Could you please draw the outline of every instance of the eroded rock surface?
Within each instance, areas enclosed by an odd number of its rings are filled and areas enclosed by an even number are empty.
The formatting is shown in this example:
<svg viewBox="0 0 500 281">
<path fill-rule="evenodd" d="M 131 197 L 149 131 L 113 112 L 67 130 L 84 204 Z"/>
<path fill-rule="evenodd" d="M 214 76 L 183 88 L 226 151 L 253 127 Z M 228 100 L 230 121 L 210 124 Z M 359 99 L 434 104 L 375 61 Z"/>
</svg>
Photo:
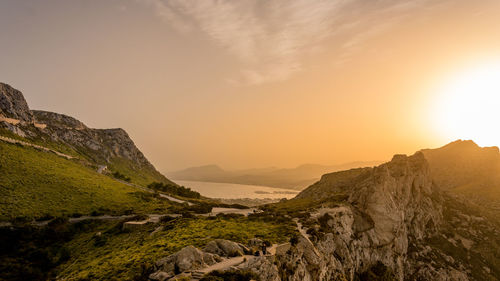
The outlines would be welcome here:
<svg viewBox="0 0 500 281">
<path fill-rule="evenodd" d="M 181 273 L 194 270 L 201 269 L 221 261 L 221 258 L 217 255 L 204 252 L 192 246 L 187 246 L 176 253 L 161 259 L 156 262 L 156 271 L 148 277 L 152 280 L 164 281 Z"/>
</svg>

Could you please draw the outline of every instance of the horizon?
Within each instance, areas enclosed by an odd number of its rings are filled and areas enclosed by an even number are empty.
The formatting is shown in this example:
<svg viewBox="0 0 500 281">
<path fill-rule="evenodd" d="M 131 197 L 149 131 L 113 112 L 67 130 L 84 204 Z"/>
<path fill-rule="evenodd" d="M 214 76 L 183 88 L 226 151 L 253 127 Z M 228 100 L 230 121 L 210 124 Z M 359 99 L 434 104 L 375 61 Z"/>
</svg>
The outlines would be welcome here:
<svg viewBox="0 0 500 281">
<path fill-rule="evenodd" d="M 213 163 L 231 170 L 270 167 L 289 168 L 308 163 L 323 165 L 390 158 L 395 154 L 411 154 L 423 148 L 442 146 L 457 139 L 472 139 L 481 146 L 500 145 L 500 137 L 492 129 L 499 100 L 495 96 L 500 75 L 500 31 L 496 26 L 500 3 L 490 0 L 473 3 L 464 0 L 363 2 L 359 0 L 340 2 L 262 2 L 136 0 L 132 1 L 7 1 L 0 3 L 0 38 L 9 38 L 2 42 L 0 77 L 2 81 L 23 92 L 31 108 L 69 115 L 94 128 L 124 128 L 148 159 L 163 173 Z"/>
</svg>

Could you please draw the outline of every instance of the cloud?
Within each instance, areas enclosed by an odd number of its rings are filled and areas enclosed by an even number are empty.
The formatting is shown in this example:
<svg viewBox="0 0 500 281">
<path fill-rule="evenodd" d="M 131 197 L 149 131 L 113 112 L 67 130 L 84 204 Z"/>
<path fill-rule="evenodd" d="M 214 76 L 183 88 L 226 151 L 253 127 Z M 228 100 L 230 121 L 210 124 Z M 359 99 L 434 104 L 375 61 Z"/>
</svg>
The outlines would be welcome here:
<svg viewBox="0 0 500 281">
<path fill-rule="evenodd" d="M 326 48 L 325 41 L 334 42 L 334 46 L 328 45 L 328 47 L 339 48 L 339 61 L 346 61 L 369 38 L 389 28 L 406 14 L 422 6 L 427 7 L 431 2 L 436 3 L 441 1 L 431 0 L 384 0 L 376 1 L 354 0 L 274 0 L 267 1 L 254 0 L 137 0 L 153 6 L 158 15 L 180 32 L 188 34 L 195 31 L 201 31 L 217 45 L 235 56 L 241 65 L 240 77 L 231 80 L 242 80 L 247 83 L 259 84 L 271 81 L 285 80 L 295 73 L 302 70 L 304 57 Z"/>
</svg>

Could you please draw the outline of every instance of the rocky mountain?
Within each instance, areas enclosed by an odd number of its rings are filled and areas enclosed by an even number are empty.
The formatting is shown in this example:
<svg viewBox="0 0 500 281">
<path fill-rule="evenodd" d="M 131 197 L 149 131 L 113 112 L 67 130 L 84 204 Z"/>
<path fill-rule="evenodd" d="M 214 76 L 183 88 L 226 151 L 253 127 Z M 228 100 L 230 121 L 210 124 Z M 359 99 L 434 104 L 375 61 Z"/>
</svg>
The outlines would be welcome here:
<svg viewBox="0 0 500 281">
<path fill-rule="evenodd" d="M 468 196 L 481 201 L 495 201 L 500 202 L 500 155 L 498 147 L 480 147 L 471 140 L 466 141 L 458 140 L 440 148 L 434 149 L 426 149 L 422 150 L 430 165 L 432 177 L 436 183 L 441 189 Z"/>
<path fill-rule="evenodd" d="M 433 170 L 421 151 L 412 156 L 396 155 L 390 162 L 374 168 L 355 169 L 324 175 L 320 181 L 303 191 L 294 199 L 282 204 L 290 211 L 308 201 L 307 208 L 298 208 L 302 213 L 298 219 L 301 234 L 289 251 L 272 261 L 279 277 L 274 280 L 351 280 L 372 274 L 372 278 L 363 280 L 500 280 L 500 245 L 500 230 L 498 220 L 488 216 L 488 210 L 465 199 L 441 191 L 438 184 L 440 176 L 439 170 Z"/>
<path fill-rule="evenodd" d="M 319 180 L 322 174 L 353 168 L 372 166 L 380 164 L 380 161 L 371 161 L 369 162 L 354 162 L 337 165 L 325 165 L 309 164 L 301 165 L 295 168 L 288 169 L 276 168 L 265 168 L 257 169 L 235 170 L 229 171 L 223 169 L 216 165 L 209 165 L 189 168 L 178 171 L 166 173 L 168 177 L 177 180 L 216 182 L 257 185 L 281 188 L 285 188 L 301 190 Z"/>
<path fill-rule="evenodd" d="M 500 221 L 490 213 L 487 207 L 475 204 L 466 198 L 441 190 L 433 177 L 441 175 L 432 169 L 423 151 L 411 156 L 397 155 L 389 162 L 373 168 L 361 168 L 327 174 L 318 182 L 304 190 L 294 199 L 264 206 L 263 218 L 288 218 L 296 222 L 298 234 L 287 243 L 278 246 L 272 255 L 248 258 L 236 267 L 240 270 L 249 270 L 257 274 L 263 280 L 283 281 L 370 280 L 435 280 L 439 281 L 500 280 Z M 184 260 L 190 261 L 185 272 L 200 270 L 204 266 L 204 260 L 196 260 L 208 254 L 202 251 L 195 255 L 187 255 Z M 155 280 L 167 280 L 175 275 L 162 264 L 163 259 L 157 263 L 157 272 L 149 277 Z M 175 254 L 166 259 L 173 259 L 188 253 L 188 249 L 183 249 L 179 254 Z"/>
<path fill-rule="evenodd" d="M 117 172 L 129 178 L 136 183 L 145 185 L 154 181 L 172 183 L 167 178 L 157 171 L 136 146 L 125 130 L 119 128 L 113 129 L 96 129 L 90 128 L 80 121 L 72 117 L 57 113 L 35 110 L 30 110 L 21 92 L 6 84 L 0 83 L 0 119 L 0 127 L 38 144 L 51 146 L 70 154 L 74 155 L 81 160 L 97 166 L 107 166 L 111 172 Z"/>
</svg>

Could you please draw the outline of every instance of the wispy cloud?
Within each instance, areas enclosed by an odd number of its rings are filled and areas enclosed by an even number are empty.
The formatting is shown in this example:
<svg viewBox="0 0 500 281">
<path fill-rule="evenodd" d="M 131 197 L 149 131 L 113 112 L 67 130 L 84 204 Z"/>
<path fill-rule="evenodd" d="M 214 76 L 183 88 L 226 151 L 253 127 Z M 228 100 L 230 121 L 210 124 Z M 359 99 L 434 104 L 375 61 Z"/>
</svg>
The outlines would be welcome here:
<svg viewBox="0 0 500 281">
<path fill-rule="evenodd" d="M 153 7 L 158 15 L 169 23 L 180 32 L 188 33 L 198 30 L 207 35 L 215 44 L 227 50 L 237 58 L 241 64 L 240 77 L 232 79 L 254 84 L 286 79 L 303 68 L 303 59 L 310 54 L 323 49 L 326 41 L 333 42 L 340 51 L 338 61 L 347 61 L 354 50 L 359 49 L 365 40 L 385 30 L 411 11 L 420 7 L 441 2 L 446 0 L 385 0 L 377 1 L 355 0 L 273 0 L 269 1 L 253 0 L 236 1 L 232 0 L 137 0 L 147 3 Z"/>
</svg>

